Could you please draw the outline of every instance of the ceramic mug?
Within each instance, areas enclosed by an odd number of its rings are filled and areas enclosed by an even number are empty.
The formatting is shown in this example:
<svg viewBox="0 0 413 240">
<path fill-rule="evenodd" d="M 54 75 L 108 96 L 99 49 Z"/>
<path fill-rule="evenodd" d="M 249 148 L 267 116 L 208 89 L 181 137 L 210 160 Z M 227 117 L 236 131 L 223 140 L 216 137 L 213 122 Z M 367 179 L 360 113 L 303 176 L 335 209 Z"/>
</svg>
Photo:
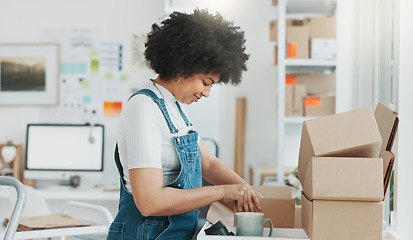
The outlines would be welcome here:
<svg viewBox="0 0 413 240">
<path fill-rule="evenodd" d="M 273 224 L 271 220 L 267 218 L 264 218 L 264 214 L 263 213 L 255 212 L 239 212 L 235 214 L 236 235 L 239 236 L 263 236 L 264 223 L 267 221 L 270 223 L 270 229 L 269 236 L 273 235 L 272 234 Z"/>
</svg>

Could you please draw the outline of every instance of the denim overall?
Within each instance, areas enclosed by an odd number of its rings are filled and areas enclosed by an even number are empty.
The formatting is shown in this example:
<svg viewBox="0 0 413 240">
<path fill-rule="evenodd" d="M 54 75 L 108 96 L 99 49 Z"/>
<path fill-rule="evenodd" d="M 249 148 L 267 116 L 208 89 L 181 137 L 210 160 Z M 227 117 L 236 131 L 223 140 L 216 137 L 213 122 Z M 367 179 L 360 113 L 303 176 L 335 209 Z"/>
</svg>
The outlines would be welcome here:
<svg viewBox="0 0 413 240">
<path fill-rule="evenodd" d="M 181 214 L 169 216 L 154 216 L 144 217 L 136 206 L 132 194 L 126 190 L 122 166 L 119 157 L 118 147 L 116 144 L 115 153 L 115 161 L 120 175 L 121 185 L 120 192 L 119 209 L 115 218 L 110 227 L 107 240 L 132 240 L 137 239 L 141 240 L 152 239 L 171 239 L 178 240 L 191 239 L 198 222 L 198 211 L 197 209 Z M 165 186 L 182 189 L 189 189 L 201 187 L 202 183 L 201 156 L 198 146 L 198 133 L 191 129 L 188 134 L 183 136 L 178 136 L 178 129 L 176 129 L 171 120 L 165 104 L 164 99 L 157 97 L 154 92 L 148 89 L 142 89 L 133 94 L 129 99 L 138 94 L 144 94 L 150 97 L 158 106 L 162 112 L 171 133 L 176 135 L 173 138 L 181 165 L 180 173 L 175 181 Z M 192 126 L 180 107 L 179 103 L 176 102 L 180 113 L 187 126 Z"/>
</svg>

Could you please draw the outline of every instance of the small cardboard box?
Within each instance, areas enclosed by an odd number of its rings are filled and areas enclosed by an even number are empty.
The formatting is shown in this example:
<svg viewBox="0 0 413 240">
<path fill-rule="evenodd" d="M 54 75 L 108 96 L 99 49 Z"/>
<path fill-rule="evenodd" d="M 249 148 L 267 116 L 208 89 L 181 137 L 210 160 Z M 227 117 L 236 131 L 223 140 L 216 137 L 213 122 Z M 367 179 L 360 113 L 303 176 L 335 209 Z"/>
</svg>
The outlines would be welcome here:
<svg viewBox="0 0 413 240">
<path fill-rule="evenodd" d="M 313 157 L 308 166 L 306 174 L 306 180 L 303 186 L 303 190 L 306 196 L 310 200 L 316 199 L 319 200 L 342 200 L 365 201 L 381 201 L 383 198 L 383 175 L 382 177 L 383 161 L 381 158 L 355 158 L 333 157 Z"/>
<path fill-rule="evenodd" d="M 304 97 L 304 116 L 323 116 L 333 114 L 335 113 L 335 96 L 323 95 L 319 95 L 321 96 L 308 96 Z"/>
<path fill-rule="evenodd" d="M 274 21 L 270 21 L 270 41 L 278 42 L 278 21 L 276 20 L 272 20 Z M 293 19 L 286 19 L 286 26 L 302 26 L 303 24 L 303 20 Z"/>
<path fill-rule="evenodd" d="M 310 53 L 312 59 L 320 59 L 333 60 L 337 58 L 337 40 L 335 39 L 330 39 L 312 38 L 311 41 Z"/>
<path fill-rule="evenodd" d="M 309 26 L 310 30 L 310 37 L 311 39 L 318 38 L 326 38 L 335 39 L 336 37 L 336 21 L 335 17 L 307 17 L 305 18 L 304 19 L 304 26 Z"/>
<path fill-rule="evenodd" d="M 258 191 L 265 197 L 260 199 L 261 207 L 265 217 L 271 219 L 276 228 L 295 228 L 295 201 L 292 197 L 292 187 L 260 186 L 252 186 L 254 190 Z M 234 218 L 236 210 L 236 203 L 232 201 L 233 202 L 216 202 L 212 204 L 205 218 L 213 224 L 220 220 L 227 226 L 234 226 Z"/>
<path fill-rule="evenodd" d="M 296 44 L 297 48 L 297 58 L 301 58 L 308 59 L 309 57 L 309 44 L 310 28 L 307 26 L 287 26 L 286 29 L 286 44 L 287 48 L 285 49 L 288 49 L 289 44 Z M 287 56 L 288 58 L 288 51 L 286 51 Z"/>
<path fill-rule="evenodd" d="M 306 87 L 306 92 L 310 95 L 325 95 L 336 92 L 336 75 L 334 74 L 296 74 L 297 80 L 297 84 L 304 84 Z"/>
<path fill-rule="evenodd" d="M 304 121 L 302 131 L 299 155 L 298 176 L 303 187 L 305 184 L 307 168 L 312 157 L 351 157 L 374 158 L 379 157 L 380 149 L 382 143 L 382 139 L 375 119 L 371 108 L 363 108 L 355 110 Z"/>
<path fill-rule="evenodd" d="M 305 85 L 299 84 L 286 84 L 285 89 L 286 87 L 285 104 L 285 116 L 304 116 L 304 98 L 306 94 L 306 89 Z"/>
<path fill-rule="evenodd" d="M 368 202 L 346 201 L 316 200 L 311 201 L 302 193 L 301 197 L 302 203 L 302 222 L 303 228 L 311 240 L 324 240 L 341 239 L 364 240 L 375 240 L 382 239 L 383 213 L 383 202 Z"/>
</svg>

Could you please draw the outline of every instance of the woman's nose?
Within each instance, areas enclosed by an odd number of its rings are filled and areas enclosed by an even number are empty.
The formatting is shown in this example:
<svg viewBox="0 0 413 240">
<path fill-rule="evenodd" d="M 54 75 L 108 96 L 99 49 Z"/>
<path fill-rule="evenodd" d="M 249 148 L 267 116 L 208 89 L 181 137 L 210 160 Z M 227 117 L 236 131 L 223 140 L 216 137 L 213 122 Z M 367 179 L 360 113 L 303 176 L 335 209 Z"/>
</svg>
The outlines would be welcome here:
<svg viewBox="0 0 413 240">
<path fill-rule="evenodd" d="M 202 94 L 203 96 L 207 98 L 208 96 L 209 98 L 210 93 L 210 89 L 207 89 L 203 91 Z"/>
</svg>

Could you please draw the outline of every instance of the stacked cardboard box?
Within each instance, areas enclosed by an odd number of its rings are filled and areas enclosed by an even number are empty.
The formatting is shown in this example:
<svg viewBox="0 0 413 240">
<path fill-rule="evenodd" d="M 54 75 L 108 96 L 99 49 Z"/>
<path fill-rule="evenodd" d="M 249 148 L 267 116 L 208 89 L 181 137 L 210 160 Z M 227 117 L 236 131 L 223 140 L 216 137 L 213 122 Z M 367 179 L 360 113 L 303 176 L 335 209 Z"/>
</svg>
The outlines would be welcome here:
<svg viewBox="0 0 413 240">
<path fill-rule="evenodd" d="M 302 58 L 306 59 L 310 58 L 317 59 L 336 59 L 337 51 L 336 28 L 336 19 L 333 17 L 307 17 L 302 20 L 296 19 L 286 19 L 286 58 Z M 278 42 L 278 20 L 270 21 L 270 41 Z M 275 65 L 277 65 L 277 46 L 275 46 Z"/>
<path fill-rule="evenodd" d="M 321 116 L 333 114 L 335 113 L 335 74 L 295 74 L 286 76 L 286 95 L 285 116 Z"/>
<path fill-rule="evenodd" d="M 303 84 L 297 84 L 297 76 L 291 75 L 287 75 L 286 78 L 286 84 L 285 82 L 286 91 L 285 98 L 286 96 L 285 103 L 285 116 L 303 116 L 304 114 L 304 107 L 303 100 L 306 94 L 306 86 Z"/>
<path fill-rule="evenodd" d="M 332 239 L 382 239 L 383 200 L 386 183 L 392 162 L 385 153 L 389 153 L 397 127 L 398 115 L 380 103 L 376 109 L 375 117 L 370 107 L 311 120 L 304 121 L 301 141 L 298 172 L 298 176 L 303 187 L 302 198 L 302 226 L 311 239 L 315 240 Z"/>
<path fill-rule="evenodd" d="M 310 57 L 313 59 L 336 59 L 337 51 L 336 28 L 336 19 L 333 17 L 306 17 L 303 21 L 304 26 L 309 26 L 310 30 L 310 34 L 309 38 L 311 43 L 310 46 Z"/>
</svg>

